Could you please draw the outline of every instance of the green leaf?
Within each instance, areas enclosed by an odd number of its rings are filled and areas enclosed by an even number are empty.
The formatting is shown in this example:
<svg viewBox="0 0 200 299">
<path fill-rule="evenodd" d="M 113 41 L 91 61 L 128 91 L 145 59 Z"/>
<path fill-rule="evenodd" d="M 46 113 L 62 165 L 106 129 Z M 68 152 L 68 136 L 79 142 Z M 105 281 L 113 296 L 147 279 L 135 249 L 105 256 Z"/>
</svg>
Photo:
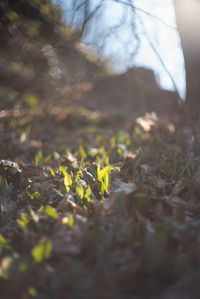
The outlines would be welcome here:
<svg viewBox="0 0 200 299">
<path fill-rule="evenodd" d="M 100 171 L 100 167 L 98 167 L 97 172 L 98 178 L 98 180 L 100 183 L 107 174 L 108 172 L 109 174 L 111 169 L 110 166 L 107 166 L 101 170 Z"/>
<path fill-rule="evenodd" d="M 36 246 L 35 245 L 31 251 L 31 254 L 34 259 L 35 262 L 37 263 L 41 263 L 44 259 L 48 259 L 50 257 L 52 249 L 52 245 L 50 241 L 45 240 L 41 240 Z"/>
<path fill-rule="evenodd" d="M 100 171 L 100 167 L 98 164 L 97 173 L 98 181 L 101 182 L 101 189 L 100 193 L 103 194 L 104 194 L 105 191 L 108 192 L 108 187 L 110 180 L 110 175 L 111 167 L 109 166 L 107 166 L 101 170 Z"/>
<path fill-rule="evenodd" d="M 39 218 L 36 214 L 31 207 L 32 206 L 27 207 L 29 208 L 29 212 L 32 217 L 33 221 L 37 224 L 39 222 Z"/>
<path fill-rule="evenodd" d="M 19 270 L 20 272 L 24 272 L 27 271 L 28 267 L 27 263 L 23 262 L 22 261 L 19 265 Z"/>
<path fill-rule="evenodd" d="M 70 187 L 72 184 L 73 183 L 70 175 L 66 172 L 65 176 L 64 177 L 64 184 L 66 188 L 66 191 L 69 192 L 70 188 Z"/>
<path fill-rule="evenodd" d="M 70 227 L 72 227 L 74 223 L 74 219 L 72 215 L 71 214 L 68 218 L 68 223 L 66 224 Z"/>
<path fill-rule="evenodd" d="M 17 222 L 22 231 L 26 233 L 28 232 L 28 229 L 26 223 L 24 222 L 20 219 L 18 219 Z"/>
<path fill-rule="evenodd" d="M 35 200 L 33 199 L 40 200 L 40 193 L 38 192 L 36 192 L 31 195 L 31 199 L 32 199 Z"/>
<path fill-rule="evenodd" d="M 67 167 L 65 167 L 59 166 L 59 169 L 60 171 L 63 175 L 64 177 L 67 173 Z"/>
<path fill-rule="evenodd" d="M 28 289 L 28 294 L 33 297 L 36 297 L 38 294 L 36 289 L 32 286 L 31 285 Z"/>
<path fill-rule="evenodd" d="M 0 234 L 0 244 L 2 245 L 6 245 L 7 243 L 6 239 Z"/>
<path fill-rule="evenodd" d="M 27 225 L 29 223 L 29 219 L 27 215 L 28 214 L 23 213 L 21 214 L 21 218 Z"/>
<path fill-rule="evenodd" d="M 38 151 L 35 157 L 35 166 L 37 167 L 42 164 L 43 160 L 43 154 L 41 150 L 38 150 Z"/>
<path fill-rule="evenodd" d="M 44 163 L 47 164 L 50 160 L 52 156 L 50 155 L 46 156 L 44 159 Z"/>
<path fill-rule="evenodd" d="M 0 254 L 2 252 L 3 248 L 8 249 L 10 249 L 11 248 L 6 239 L 0 234 Z"/>
<path fill-rule="evenodd" d="M 140 127 L 139 126 L 135 126 L 134 131 L 134 135 L 137 135 L 135 136 L 140 137 L 142 132 L 141 131 Z"/>
<path fill-rule="evenodd" d="M 26 96 L 25 99 L 26 104 L 30 107 L 33 108 L 37 107 L 38 103 L 38 99 L 36 95 L 32 94 L 30 94 Z"/>
<path fill-rule="evenodd" d="M 100 166 L 100 164 L 98 162 L 97 169 L 97 179 L 99 180 Z"/>
<path fill-rule="evenodd" d="M 90 186 L 88 186 L 85 192 L 85 197 L 88 203 L 90 200 L 91 190 Z"/>
<path fill-rule="evenodd" d="M 44 207 L 42 204 L 39 209 L 40 212 L 43 212 L 45 208 Z"/>
<path fill-rule="evenodd" d="M 105 191 L 108 192 L 109 176 L 109 172 L 106 172 L 104 179 L 104 183 Z"/>
<path fill-rule="evenodd" d="M 56 210 L 52 207 L 48 205 L 45 209 L 45 214 L 51 218 L 55 220 L 58 218 L 58 215 Z"/>
<path fill-rule="evenodd" d="M 55 177 L 55 173 L 53 169 L 51 167 L 50 172 L 51 176 L 54 177 Z"/>
<path fill-rule="evenodd" d="M 80 179 L 80 174 L 81 176 L 82 172 L 83 171 L 79 170 L 76 175 L 74 182 L 77 183 L 78 183 Z"/>
<path fill-rule="evenodd" d="M 17 219 L 17 222 L 19 226 L 24 233 L 27 233 L 28 231 L 28 227 L 29 219 L 27 215 L 28 214 L 22 213 L 21 215 L 21 219 Z"/>
<path fill-rule="evenodd" d="M 87 154 L 83 146 L 81 144 L 79 150 L 82 157 L 84 160 L 87 156 Z"/>
<path fill-rule="evenodd" d="M 84 190 L 82 185 L 78 183 L 76 186 L 76 193 L 80 199 L 82 199 L 84 195 Z"/>
</svg>

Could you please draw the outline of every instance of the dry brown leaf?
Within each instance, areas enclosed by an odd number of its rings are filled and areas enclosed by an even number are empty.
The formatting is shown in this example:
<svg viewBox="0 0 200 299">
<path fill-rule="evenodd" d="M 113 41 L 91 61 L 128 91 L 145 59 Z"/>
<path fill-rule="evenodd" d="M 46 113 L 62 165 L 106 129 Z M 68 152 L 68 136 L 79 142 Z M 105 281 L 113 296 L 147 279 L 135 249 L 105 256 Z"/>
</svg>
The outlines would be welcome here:
<svg viewBox="0 0 200 299">
<path fill-rule="evenodd" d="M 72 195 L 69 194 L 68 196 L 63 198 L 59 203 L 57 207 L 57 210 L 62 212 L 65 211 L 71 211 L 75 213 L 82 214 L 83 214 L 83 210 L 80 206 L 75 203 L 73 198 Z"/>
<path fill-rule="evenodd" d="M 164 190 L 167 184 L 167 182 L 163 179 L 159 177 L 155 176 L 151 176 L 151 177 L 153 181 L 153 183 L 155 186 L 156 187 L 159 189 Z"/>
<path fill-rule="evenodd" d="M 78 166 L 78 162 L 74 155 L 73 156 L 71 152 L 66 152 L 65 155 L 66 160 L 75 168 Z"/>
<path fill-rule="evenodd" d="M 176 197 L 180 195 L 180 194 L 185 188 L 185 184 L 186 180 L 187 179 L 183 178 L 179 180 L 178 180 L 174 187 L 172 191 L 172 195 Z"/>
<path fill-rule="evenodd" d="M 122 192 L 126 194 L 127 195 L 135 192 L 138 191 L 139 188 L 137 183 L 133 182 L 129 183 L 122 182 L 119 178 L 119 180 L 115 180 L 113 183 L 112 189 L 114 193 L 117 193 Z"/>
<path fill-rule="evenodd" d="M 150 168 L 147 164 L 144 164 L 139 166 L 143 171 L 144 169 L 145 173 L 149 173 L 150 172 Z"/>
</svg>

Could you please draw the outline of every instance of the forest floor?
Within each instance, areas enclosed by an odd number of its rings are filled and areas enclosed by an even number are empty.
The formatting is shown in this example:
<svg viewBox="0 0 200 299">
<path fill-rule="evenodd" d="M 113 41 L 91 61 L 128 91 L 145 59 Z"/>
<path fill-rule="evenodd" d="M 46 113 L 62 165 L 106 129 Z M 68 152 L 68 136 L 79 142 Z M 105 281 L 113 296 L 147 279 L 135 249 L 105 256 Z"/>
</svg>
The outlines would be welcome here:
<svg viewBox="0 0 200 299">
<path fill-rule="evenodd" d="M 98 113 L 73 104 L 54 108 L 44 113 L 38 106 L 25 109 L 18 108 L 0 111 L 0 288 L 0 298 L 88 298 L 155 298 L 168 299 L 199 298 L 200 290 L 200 197 L 200 146 L 193 142 L 192 130 L 188 125 L 174 124 L 168 119 L 160 118 L 154 113 L 145 115 L 136 120 L 126 114 L 118 113 Z"/>
</svg>

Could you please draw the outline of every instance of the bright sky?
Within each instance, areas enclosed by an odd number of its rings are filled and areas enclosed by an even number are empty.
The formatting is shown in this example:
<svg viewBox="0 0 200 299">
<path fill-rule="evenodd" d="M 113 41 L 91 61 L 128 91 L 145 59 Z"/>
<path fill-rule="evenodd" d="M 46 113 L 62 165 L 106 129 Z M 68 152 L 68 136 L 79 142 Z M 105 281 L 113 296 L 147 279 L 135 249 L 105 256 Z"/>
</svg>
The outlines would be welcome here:
<svg viewBox="0 0 200 299">
<path fill-rule="evenodd" d="M 173 90 L 174 88 L 169 72 L 174 80 L 181 97 L 184 98 L 185 94 L 185 76 L 184 61 L 180 43 L 180 39 L 176 28 L 175 14 L 173 4 L 173 0 L 132 0 L 133 5 L 141 10 L 136 9 L 137 18 L 133 20 L 132 9 L 128 9 L 125 18 L 125 22 L 114 34 L 110 28 L 119 23 L 123 16 L 123 12 L 122 5 L 113 0 L 106 0 L 104 5 L 104 9 L 96 23 L 94 23 L 91 29 L 85 38 L 85 42 L 92 46 L 99 49 L 103 44 L 105 32 L 110 33 L 103 48 L 102 53 L 103 56 L 111 59 L 114 63 L 115 70 L 120 73 L 125 71 L 129 68 L 134 66 L 142 66 L 150 68 L 154 70 L 156 75 L 158 84 L 163 88 Z M 133 33 L 133 29 L 137 33 L 140 40 L 139 44 L 139 48 L 136 55 L 133 55 L 136 43 Z M 61 2 L 64 9 L 68 6 L 70 1 L 64 0 L 54 0 L 54 2 Z M 102 0 L 93 0 L 94 7 Z M 150 14 L 147 14 L 141 11 L 144 10 Z M 135 23 L 134 28 L 132 25 L 134 20 Z M 155 16 L 155 18 L 150 16 L 151 15 Z M 126 0 L 119 0 L 126 2 Z M 79 21 L 77 17 L 77 23 Z"/>
<path fill-rule="evenodd" d="M 156 16 L 171 27 L 169 27 L 159 22 L 154 19 L 149 17 L 143 13 L 140 13 L 142 19 L 145 27 L 145 29 L 148 34 L 152 44 L 154 45 L 158 52 L 166 68 L 174 78 L 177 88 L 182 98 L 186 97 L 185 96 L 185 72 L 183 55 L 181 47 L 180 40 L 178 33 L 173 27 L 176 27 L 176 22 L 174 9 L 172 0 L 141 0 L 136 0 L 135 2 L 138 7 L 141 7 L 145 10 Z M 139 55 L 137 57 L 137 64 L 147 66 L 154 69 L 158 77 L 161 87 L 169 89 L 173 89 L 173 85 L 172 81 L 170 77 L 165 70 L 164 67 L 155 53 L 152 49 L 147 38 L 144 35 L 142 39 L 142 44 Z"/>
</svg>

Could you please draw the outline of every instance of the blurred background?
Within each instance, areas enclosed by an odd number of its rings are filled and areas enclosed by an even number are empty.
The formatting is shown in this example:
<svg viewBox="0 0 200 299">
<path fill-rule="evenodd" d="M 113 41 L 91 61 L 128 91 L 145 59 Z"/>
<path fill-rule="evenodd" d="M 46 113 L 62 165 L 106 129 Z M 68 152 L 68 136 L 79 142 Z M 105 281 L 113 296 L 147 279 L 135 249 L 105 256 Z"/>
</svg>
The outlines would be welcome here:
<svg viewBox="0 0 200 299">
<path fill-rule="evenodd" d="M 82 41 L 89 46 L 92 50 L 112 63 L 113 69 L 118 73 L 124 72 L 129 68 L 135 66 L 143 66 L 154 70 L 157 81 L 160 87 L 165 89 L 174 90 L 174 82 L 183 100 L 185 97 L 185 73 L 184 62 L 179 34 L 176 25 L 176 21 L 173 0 L 155 1 L 144 0 L 124 1 L 107 1 L 95 0 L 88 4 L 89 10 L 97 10 L 88 22 L 87 27 L 84 31 Z M 81 29 L 84 21 L 84 5 L 80 6 L 81 1 L 75 1 L 54 0 L 54 3 L 59 3 L 63 10 L 63 21 L 75 29 Z M 171 76 L 174 78 L 173 84 Z M 75 7 L 80 9 L 76 11 Z"/>
<path fill-rule="evenodd" d="M 194 48 L 198 50 L 197 25 L 194 25 L 198 17 L 197 0 L 191 2 L 192 10 L 188 10 L 187 5 L 180 6 L 179 0 L 152 1 L 124 0 L 86 0 L 66 1 L 62 0 L 26 1 L 21 0 L 16 1 L 4 0 L 0 5 L 0 104 L 1 109 L 14 108 L 35 108 L 39 103 L 46 113 L 58 105 L 79 105 L 94 110 L 123 110 L 129 113 L 131 111 L 140 113 L 153 111 L 170 113 L 178 109 L 177 103 L 183 101 L 197 104 L 196 97 L 198 89 L 198 55 L 194 54 Z M 184 34 L 182 29 L 188 22 L 182 20 L 191 19 L 194 14 L 193 25 L 186 27 L 191 29 Z M 193 36 L 193 40 L 188 40 L 185 36 Z M 189 94 L 186 95 L 186 80 Z M 192 60 L 192 65 L 188 69 L 188 64 Z M 178 21 L 178 30 L 176 24 L 176 16 Z"/>
<path fill-rule="evenodd" d="M 170 90 L 176 90 L 184 100 L 185 94 L 185 78 L 183 57 L 178 33 L 176 27 L 174 10 L 172 1 L 154 1 L 150 4 L 147 0 L 139 1 L 64 1 L 54 0 L 53 4 L 49 1 L 24 1 L 3 1 L 0 8 L 1 18 L 0 28 L 1 32 L 1 46 L 0 53 L 1 59 L 0 68 L 2 106 L 13 103 L 19 104 L 36 101 L 36 95 L 41 98 L 47 95 L 51 103 L 54 92 L 58 96 L 57 89 L 62 87 L 71 91 L 69 87 L 71 83 L 87 81 L 96 75 L 104 73 L 121 74 L 137 65 L 152 69 L 156 75 L 156 81 L 160 87 Z M 87 82 L 82 89 L 89 89 L 91 84 Z M 10 88 L 10 94 L 6 91 L 5 88 Z M 77 91 L 75 97 L 80 98 Z"/>
</svg>

